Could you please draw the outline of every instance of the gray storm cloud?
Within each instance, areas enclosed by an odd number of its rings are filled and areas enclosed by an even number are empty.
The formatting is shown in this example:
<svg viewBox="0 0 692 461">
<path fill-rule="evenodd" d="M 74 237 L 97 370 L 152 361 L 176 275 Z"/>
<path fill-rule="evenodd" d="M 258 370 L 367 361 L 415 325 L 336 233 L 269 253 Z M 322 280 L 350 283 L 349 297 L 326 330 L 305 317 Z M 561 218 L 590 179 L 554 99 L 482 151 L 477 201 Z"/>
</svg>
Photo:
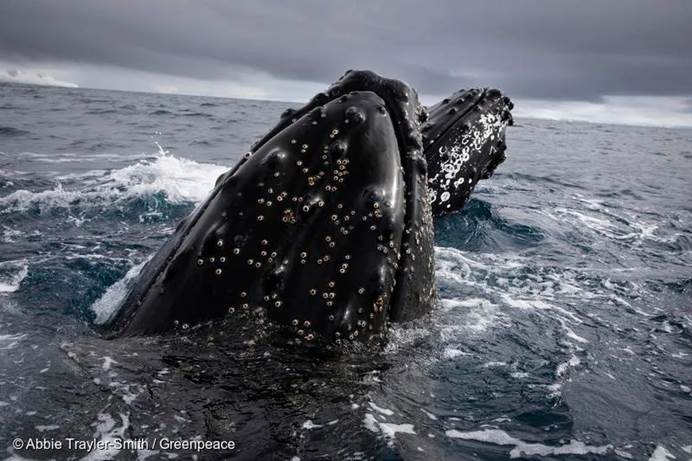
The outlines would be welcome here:
<svg viewBox="0 0 692 461">
<path fill-rule="evenodd" d="M 0 60 L 12 62 L 54 62 L 108 66 L 206 80 L 232 79 L 260 72 L 277 79 L 331 83 L 348 68 L 369 68 L 408 81 L 423 93 L 443 95 L 464 86 L 500 86 L 515 97 L 595 101 L 606 95 L 692 96 L 692 3 L 688 0 L 647 1 L 637 0 L 583 0 L 579 1 L 537 0 L 467 2 L 461 1 L 372 1 L 332 2 L 304 0 L 287 2 L 253 1 L 242 2 L 176 1 L 152 0 L 146 2 L 51 0 L 7 0 L 0 2 Z"/>
</svg>

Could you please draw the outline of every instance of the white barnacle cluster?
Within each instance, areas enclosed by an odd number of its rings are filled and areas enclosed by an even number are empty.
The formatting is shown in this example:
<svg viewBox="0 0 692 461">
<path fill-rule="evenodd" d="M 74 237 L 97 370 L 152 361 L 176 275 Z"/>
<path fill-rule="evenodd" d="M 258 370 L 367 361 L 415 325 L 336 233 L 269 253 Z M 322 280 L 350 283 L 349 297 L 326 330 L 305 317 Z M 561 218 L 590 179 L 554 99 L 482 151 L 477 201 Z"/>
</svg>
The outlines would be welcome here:
<svg viewBox="0 0 692 461">
<path fill-rule="evenodd" d="M 476 178 L 478 168 L 473 168 L 469 161 L 472 153 L 480 153 L 489 142 L 494 141 L 504 128 L 507 123 L 502 121 L 500 116 L 494 113 L 483 113 L 473 125 L 450 143 L 451 147 L 444 145 L 439 147 L 439 152 L 441 158 L 440 171 L 429 178 L 429 182 L 435 186 L 431 188 L 430 203 L 443 203 L 448 202 L 454 193 L 465 185 L 470 190 Z M 491 144 L 488 148 L 487 156 L 492 157 L 495 153 L 495 146 Z M 447 209 L 452 204 L 446 204 Z M 438 189 L 443 192 L 438 194 Z"/>
</svg>

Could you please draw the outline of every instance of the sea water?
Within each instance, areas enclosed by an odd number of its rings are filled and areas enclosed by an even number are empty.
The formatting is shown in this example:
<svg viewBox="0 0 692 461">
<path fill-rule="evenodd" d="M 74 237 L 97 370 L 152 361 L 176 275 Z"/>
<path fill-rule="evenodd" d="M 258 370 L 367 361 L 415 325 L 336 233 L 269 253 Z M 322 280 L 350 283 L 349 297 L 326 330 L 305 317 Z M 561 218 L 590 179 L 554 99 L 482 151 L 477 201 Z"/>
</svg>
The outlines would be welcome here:
<svg viewBox="0 0 692 461">
<path fill-rule="evenodd" d="M 186 215 L 208 194 L 217 176 L 232 166 L 277 120 L 286 103 L 0 84 L 0 457 L 27 454 L 12 448 L 13 440 L 96 441 L 91 450 L 33 451 L 32 457 L 107 459 L 155 459 L 198 454 L 203 459 L 233 455 L 240 459 L 373 459 L 691 459 L 692 449 L 692 130 L 519 119 L 507 132 L 508 158 L 492 178 L 481 182 L 463 212 L 435 219 L 435 257 L 439 304 L 428 317 L 392 328 L 385 349 L 347 355 L 320 355 L 273 343 L 252 328 L 220 321 L 161 337 L 101 339 L 95 326 L 108 321 L 141 267 Z M 234 441 L 231 452 L 178 450 L 174 445 L 151 445 L 152 439 L 175 441 Z"/>
</svg>

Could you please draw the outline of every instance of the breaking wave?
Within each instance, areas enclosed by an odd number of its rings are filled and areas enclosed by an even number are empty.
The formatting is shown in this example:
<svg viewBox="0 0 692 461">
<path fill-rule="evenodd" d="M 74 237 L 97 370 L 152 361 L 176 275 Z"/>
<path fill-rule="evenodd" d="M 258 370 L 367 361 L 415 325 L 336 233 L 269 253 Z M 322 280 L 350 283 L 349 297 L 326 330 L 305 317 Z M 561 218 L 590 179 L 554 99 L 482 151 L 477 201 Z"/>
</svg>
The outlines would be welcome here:
<svg viewBox="0 0 692 461">
<path fill-rule="evenodd" d="M 14 292 L 18 290 L 22 282 L 27 277 L 29 270 L 27 260 L 19 260 L 17 261 L 10 261 L 0 262 L 0 294 Z"/>
<path fill-rule="evenodd" d="M 154 160 L 143 160 L 126 167 L 109 171 L 92 171 L 79 175 L 66 176 L 51 189 L 36 191 L 21 189 L 0 198 L 0 213 L 6 213 L 36 209 L 42 212 L 55 208 L 92 207 L 121 202 L 138 197 L 148 197 L 158 194 L 164 194 L 167 201 L 172 204 L 195 203 L 203 200 L 213 186 L 218 176 L 225 171 L 228 167 L 206 163 L 200 163 L 187 159 L 161 153 Z M 69 187 L 72 183 L 83 187 Z"/>
</svg>

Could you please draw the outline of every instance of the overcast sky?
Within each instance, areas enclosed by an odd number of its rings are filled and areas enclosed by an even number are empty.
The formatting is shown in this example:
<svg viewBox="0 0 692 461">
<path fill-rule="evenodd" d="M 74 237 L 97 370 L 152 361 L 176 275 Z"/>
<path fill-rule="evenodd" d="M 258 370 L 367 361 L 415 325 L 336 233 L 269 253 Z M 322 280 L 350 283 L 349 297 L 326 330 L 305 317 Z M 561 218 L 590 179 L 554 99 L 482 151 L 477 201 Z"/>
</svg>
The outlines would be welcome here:
<svg viewBox="0 0 692 461">
<path fill-rule="evenodd" d="M 692 0 L 552 0 L 338 1 L 313 0 L 287 1 L 188 1 L 0 0 L 0 78 L 85 87 L 301 101 L 305 101 L 350 68 L 368 68 L 413 84 L 428 104 L 462 87 L 491 86 L 501 88 L 517 102 L 517 113 L 534 116 L 632 123 L 692 126 Z"/>
</svg>

